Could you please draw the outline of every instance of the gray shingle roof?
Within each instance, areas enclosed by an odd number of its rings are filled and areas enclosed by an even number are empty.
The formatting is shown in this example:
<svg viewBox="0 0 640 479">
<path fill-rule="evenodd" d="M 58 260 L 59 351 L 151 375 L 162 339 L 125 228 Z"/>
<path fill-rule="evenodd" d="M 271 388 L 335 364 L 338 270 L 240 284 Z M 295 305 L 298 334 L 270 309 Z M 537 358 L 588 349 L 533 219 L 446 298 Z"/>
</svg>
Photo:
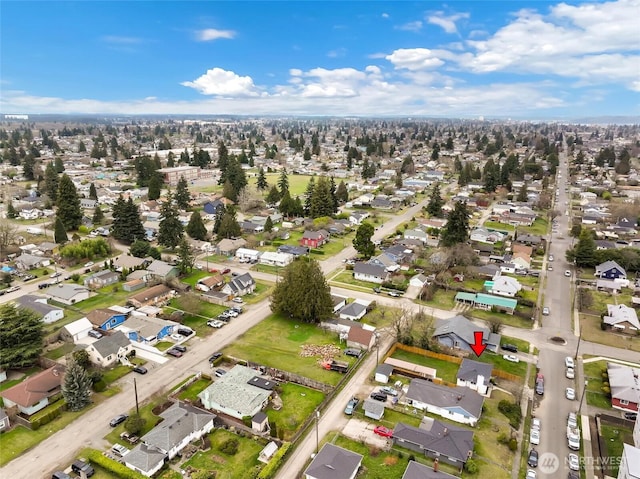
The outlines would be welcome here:
<svg viewBox="0 0 640 479">
<path fill-rule="evenodd" d="M 305 475 L 315 479 L 349 479 L 353 477 L 354 473 L 360 466 L 363 456 L 334 445 L 330 443 L 326 443 L 315 457 L 305 471 Z"/>
<path fill-rule="evenodd" d="M 143 443 L 142 443 L 126 454 L 125 463 L 143 471 L 149 471 L 155 469 L 160 463 L 164 461 L 166 454 L 153 447 L 150 447 Z"/>
<path fill-rule="evenodd" d="M 426 418 L 419 428 L 407 425 L 403 423 L 398 423 L 394 429 L 394 443 L 399 439 L 403 439 L 408 442 L 419 445 L 423 448 L 460 461 L 465 462 L 473 450 L 473 432 L 469 430 L 440 422 L 431 418 Z"/>
<path fill-rule="evenodd" d="M 475 380 L 478 375 L 482 375 L 487 382 L 491 376 L 493 368 L 491 364 L 476 361 L 465 358 L 462 362 L 459 369 L 457 374 L 457 378 L 465 381 L 468 380 Z"/>
<path fill-rule="evenodd" d="M 483 331 L 483 340 L 486 342 L 490 337 L 490 330 L 475 324 L 463 316 L 458 315 L 454 317 L 440 322 L 433 335 L 435 337 L 452 333 L 457 335 L 469 344 L 474 344 L 474 331 Z"/>
<path fill-rule="evenodd" d="M 446 409 L 459 408 L 464 410 L 475 418 L 479 418 L 481 414 L 484 397 L 472 390 L 464 387 L 452 387 L 437 385 L 430 381 L 419 379 L 412 379 L 406 395 L 407 399 L 415 400 Z"/>
<path fill-rule="evenodd" d="M 116 331 L 112 334 L 104 336 L 90 345 L 95 348 L 102 357 L 105 358 L 113 354 L 117 354 L 120 349 L 130 344 L 129 338 L 123 333 L 119 331 Z"/>
<path fill-rule="evenodd" d="M 58 311 L 62 309 L 49 305 L 45 302 L 40 302 L 36 300 L 47 299 L 38 296 L 32 295 L 25 295 L 20 297 L 15 300 L 18 305 L 22 307 L 38 313 L 44 316 L 45 315 L 52 311 Z"/>
<path fill-rule="evenodd" d="M 354 265 L 354 272 L 366 275 L 383 278 L 387 276 L 387 273 L 384 267 L 378 265 L 359 262 Z"/>
<path fill-rule="evenodd" d="M 457 479 L 456 477 L 446 473 L 439 471 L 434 471 L 433 469 L 421 464 L 414 461 L 410 461 L 406 469 L 402 479 Z"/>
</svg>

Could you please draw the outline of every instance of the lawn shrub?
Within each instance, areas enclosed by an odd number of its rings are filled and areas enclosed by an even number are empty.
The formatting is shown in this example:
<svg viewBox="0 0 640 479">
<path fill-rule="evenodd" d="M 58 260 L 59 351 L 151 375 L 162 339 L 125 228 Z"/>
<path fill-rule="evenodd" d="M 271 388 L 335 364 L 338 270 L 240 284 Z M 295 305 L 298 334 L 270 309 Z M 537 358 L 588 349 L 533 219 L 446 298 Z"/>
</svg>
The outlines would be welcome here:
<svg viewBox="0 0 640 479">
<path fill-rule="evenodd" d="M 478 473 L 479 469 L 479 467 L 477 463 L 472 459 L 468 459 L 464 467 L 467 472 L 474 475 Z"/>
<path fill-rule="evenodd" d="M 102 392 L 106 389 L 107 385 L 105 381 L 101 379 L 100 380 L 94 383 L 92 387 L 95 392 Z"/>
<path fill-rule="evenodd" d="M 45 425 L 49 423 L 61 415 L 64 410 L 66 410 L 66 403 L 64 399 L 60 399 L 55 403 L 49 406 L 44 410 L 32 416 L 30 420 L 33 430 L 36 430 Z"/>
<path fill-rule="evenodd" d="M 92 463 L 96 464 L 107 471 L 111 473 L 116 477 L 122 479 L 145 479 L 145 476 L 137 472 L 130 469 L 124 465 L 105 456 L 99 451 L 94 449 L 91 449 L 83 451 L 85 457 Z"/>
<path fill-rule="evenodd" d="M 510 402 L 506 400 L 501 400 L 498 405 L 499 411 L 509 419 L 510 424 L 514 429 L 518 429 L 522 419 L 522 415 L 520 407 L 515 403 Z"/>
<path fill-rule="evenodd" d="M 239 441 L 235 438 L 229 438 L 220 445 L 219 450 L 224 453 L 228 455 L 234 455 L 237 453 L 238 449 Z"/>
</svg>

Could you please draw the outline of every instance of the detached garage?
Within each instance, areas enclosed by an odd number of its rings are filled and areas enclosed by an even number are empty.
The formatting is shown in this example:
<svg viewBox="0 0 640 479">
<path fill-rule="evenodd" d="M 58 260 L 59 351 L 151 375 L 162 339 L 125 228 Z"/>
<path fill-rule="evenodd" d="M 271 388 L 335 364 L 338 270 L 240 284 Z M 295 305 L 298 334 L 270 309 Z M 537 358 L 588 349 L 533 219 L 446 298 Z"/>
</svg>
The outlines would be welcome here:
<svg viewBox="0 0 640 479">
<path fill-rule="evenodd" d="M 93 329 L 92 323 L 85 317 L 84 317 L 66 325 L 61 329 L 60 334 L 61 339 L 67 342 L 71 342 L 76 343 L 80 340 L 88 337 L 88 333 Z"/>
</svg>

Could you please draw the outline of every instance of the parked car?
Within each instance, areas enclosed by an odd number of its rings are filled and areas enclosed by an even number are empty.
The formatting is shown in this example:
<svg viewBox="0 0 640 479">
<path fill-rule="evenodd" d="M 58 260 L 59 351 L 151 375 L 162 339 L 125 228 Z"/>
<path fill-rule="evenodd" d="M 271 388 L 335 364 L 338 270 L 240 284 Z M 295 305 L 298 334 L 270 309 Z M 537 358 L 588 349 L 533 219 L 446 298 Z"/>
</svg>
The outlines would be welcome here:
<svg viewBox="0 0 640 479">
<path fill-rule="evenodd" d="M 55 272 L 50 275 L 50 278 L 56 278 L 62 275 L 63 274 L 59 272 Z"/>
<path fill-rule="evenodd" d="M 91 330 L 86 334 L 89 334 L 87 335 L 96 339 L 99 339 L 103 337 L 103 334 L 99 331 L 95 330 Z"/>
<path fill-rule="evenodd" d="M 539 432 L 541 428 L 541 420 L 538 418 L 534 418 L 536 417 L 532 418 L 531 428 L 533 429 L 537 429 Z"/>
<path fill-rule="evenodd" d="M 530 434 L 530 443 L 533 445 L 539 445 L 540 441 L 540 431 L 535 429 L 531 429 Z"/>
<path fill-rule="evenodd" d="M 173 334 L 171 334 L 170 338 L 174 341 L 179 342 L 185 339 L 185 337 L 179 334 L 175 333 Z"/>
<path fill-rule="evenodd" d="M 11 293 L 19 290 L 22 288 L 19 286 L 13 286 L 7 289 L 6 288 L 6 293 Z"/>
<path fill-rule="evenodd" d="M 124 446 L 120 444 L 114 444 L 111 449 L 115 454 L 121 457 L 124 457 L 129 451 L 129 449 Z"/>
<path fill-rule="evenodd" d="M 393 430 L 390 429 L 383 426 L 376 426 L 374 429 L 374 433 L 383 437 L 393 438 Z"/>
<path fill-rule="evenodd" d="M 219 328 L 223 327 L 226 323 L 224 321 L 220 320 L 208 320 L 207 323 L 208 326 L 219 329 Z"/>
<path fill-rule="evenodd" d="M 344 354 L 348 356 L 356 357 L 357 358 L 361 356 L 362 352 L 361 350 L 354 348 L 347 348 L 344 350 Z"/>
<path fill-rule="evenodd" d="M 133 368 L 133 371 L 139 374 L 145 374 L 149 371 L 143 366 L 138 365 Z"/>
<path fill-rule="evenodd" d="M 570 470 L 575 471 L 579 471 L 580 467 L 579 458 L 576 454 L 572 453 L 568 453 L 568 466 Z"/>
<path fill-rule="evenodd" d="M 548 260 L 551 262 L 555 261 L 554 260 L 554 258 L 553 254 L 551 254 L 548 256 Z"/>
<path fill-rule="evenodd" d="M 352 415 L 357 406 L 359 402 L 359 399 L 354 397 L 348 403 L 344 411 L 344 413 L 348 415 Z"/>
<path fill-rule="evenodd" d="M 232 300 L 232 302 L 241 304 L 245 302 L 244 301 L 242 298 L 238 297 L 234 297 Z"/>
<path fill-rule="evenodd" d="M 566 372 L 565 374 L 568 379 L 574 379 L 575 377 L 575 372 L 574 368 L 566 368 Z"/>
<path fill-rule="evenodd" d="M 187 337 L 193 334 L 194 332 L 194 331 L 188 328 L 178 328 L 177 333 L 182 336 Z"/>
<path fill-rule="evenodd" d="M 565 358 L 565 367 L 568 368 L 575 368 L 574 360 L 572 357 L 568 356 L 566 357 Z"/>
<path fill-rule="evenodd" d="M 528 456 L 528 460 L 527 462 L 529 466 L 534 468 L 537 467 L 538 463 L 538 453 L 535 449 L 531 449 Z"/>
<path fill-rule="evenodd" d="M 504 356 L 503 354 L 503 359 L 507 360 L 508 361 L 516 363 L 519 363 L 519 359 L 517 356 L 513 355 L 509 355 L 505 354 Z"/>
<path fill-rule="evenodd" d="M 637 418 L 637 413 L 631 412 L 625 412 L 623 416 L 624 416 L 625 419 L 635 421 Z"/>
<path fill-rule="evenodd" d="M 571 275 L 571 271 L 569 270 L 565 270 L 564 276 L 565 275 L 566 277 L 570 277 Z"/>
<path fill-rule="evenodd" d="M 223 369 L 219 368 L 221 369 L 216 369 L 215 374 L 216 377 L 221 377 L 227 373 L 227 371 Z"/>
<path fill-rule="evenodd" d="M 62 471 L 57 471 L 52 474 L 51 479 L 72 479 L 71 476 L 66 473 Z"/>
<path fill-rule="evenodd" d="M 121 439 L 131 444 L 135 444 L 139 441 L 139 437 L 138 436 L 125 431 L 120 434 L 120 439 Z"/>
<path fill-rule="evenodd" d="M 182 353 L 184 353 L 187 351 L 187 347 L 182 345 L 176 345 L 171 348 Z"/>
<path fill-rule="evenodd" d="M 398 391 L 392 387 L 388 386 L 384 386 L 380 388 L 380 391 L 387 395 L 396 396 L 398 395 Z"/>
<path fill-rule="evenodd" d="M 209 358 L 209 362 L 213 362 L 222 357 L 222 353 L 218 352 L 216 352 Z"/>
<path fill-rule="evenodd" d="M 227 274 L 231 272 L 230 268 L 227 268 L 223 270 L 222 273 L 223 274 Z"/>
<path fill-rule="evenodd" d="M 507 351 L 515 353 L 519 352 L 518 351 L 518 349 L 516 345 L 506 343 L 501 346 L 501 349 Z"/>
<path fill-rule="evenodd" d="M 387 395 L 383 393 L 379 392 L 372 392 L 370 396 L 372 399 L 383 402 L 386 402 L 387 399 Z"/>
<path fill-rule="evenodd" d="M 575 390 L 572 388 L 566 388 L 565 393 L 566 400 L 567 399 L 573 401 L 576 397 Z"/>
<path fill-rule="evenodd" d="M 553 271 L 553 266 L 549 264 L 548 266 L 548 270 L 551 271 Z"/>
<path fill-rule="evenodd" d="M 124 422 L 128 417 L 128 415 L 124 414 L 120 414 L 111 419 L 110 423 L 109 423 L 111 427 L 115 427 Z"/>
<path fill-rule="evenodd" d="M 536 479 L 537 475 L 535 470 L 531 469 L 528 469 L 526 475 L 525 479 Z"/>
<path fill-rule="evenodd" d="M 547 307 L 543 307 L 542 314 L 542 315 L 547 316 L 550 314 L 550 309 Z"/>
<path fill-rule="evenodd" d="M 90 262 L 85 263 L 84 267 L 87 268 L 88 268 L 94 265 L 94 262 L 92 261 L 88 261 Z"/>
<path fill-rule="evenodd" d="M 174 348 L 170 348 L 165 352 L 169 355 L 177 358 L 182 357 L 183 353 L 179 351 Z"/>
<path fill-rule="evenodd" d="M 83 460 L 79 459 L 72 463 L 71 467 L 74 473 L 80 475 L 83 471 L 86 477 L 90 477 L 94 475 L 95 471 L 93 467 L 88 463 Z"/>
<path fill-rule="evenodd" d="M 568 415 L 567 423 L 567 427 L 574 428 L 578 427 L 577 426 L 577 414 L 574 412 L 570 412 Z"/>
<path fill-rule="evenodd" d="M 402 295 L 402 294 L 396 291 L 390 291 L 387 293 L 389 296 L 396 297 L 401 297 Z"/>
</svg>

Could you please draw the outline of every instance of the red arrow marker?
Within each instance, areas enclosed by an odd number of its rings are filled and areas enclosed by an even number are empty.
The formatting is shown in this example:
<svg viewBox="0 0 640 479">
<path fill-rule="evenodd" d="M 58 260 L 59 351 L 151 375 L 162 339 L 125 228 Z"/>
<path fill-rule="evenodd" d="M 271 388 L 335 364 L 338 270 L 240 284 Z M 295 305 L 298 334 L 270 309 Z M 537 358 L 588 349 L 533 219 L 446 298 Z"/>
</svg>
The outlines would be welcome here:
<svg viewBox="0 0 640 479">
<path fill-rule="evenodd" d="M 478 357 L 483 353 L 486 348 L 486 345 L 482 344 L 483 336 L 483 332 L 481 331 L 475 331 L 474 334 L 474 344 L 471 344 L 471 347 L 475 353 Z"/>
</svg>

